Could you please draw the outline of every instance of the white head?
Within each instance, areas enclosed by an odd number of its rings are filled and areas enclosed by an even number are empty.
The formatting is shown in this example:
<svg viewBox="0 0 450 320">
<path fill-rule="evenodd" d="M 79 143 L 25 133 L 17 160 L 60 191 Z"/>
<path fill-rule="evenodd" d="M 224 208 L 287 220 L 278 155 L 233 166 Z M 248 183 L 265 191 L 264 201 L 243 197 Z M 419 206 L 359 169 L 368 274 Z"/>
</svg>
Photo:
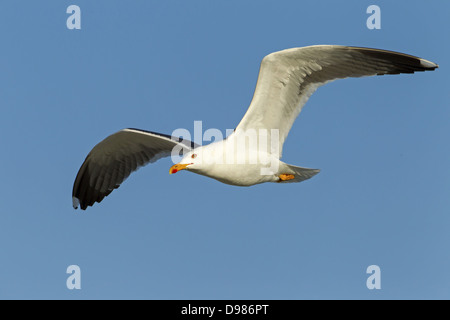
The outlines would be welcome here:
<svg viewBox="0 0 450 320">
<path fill-rule="evenodd" d="M 169 173 L 172 174 L 182 170 L 190 170 L 197 172 L 201 171 L 207 167 L 207 164 L 205 164 L 204 157 L 205 153 L 204 152 L 204 147 L 198 147 L 194 150 L 190 151 L 184 155 L 181 161 L 170 168 Z"/>
</svg>

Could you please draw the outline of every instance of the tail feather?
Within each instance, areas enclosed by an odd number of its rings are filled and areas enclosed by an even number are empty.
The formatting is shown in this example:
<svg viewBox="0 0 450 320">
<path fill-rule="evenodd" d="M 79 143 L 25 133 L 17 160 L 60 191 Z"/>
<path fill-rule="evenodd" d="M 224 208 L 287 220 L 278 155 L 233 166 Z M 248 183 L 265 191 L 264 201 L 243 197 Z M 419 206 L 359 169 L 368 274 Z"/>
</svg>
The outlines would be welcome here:
<svg viewBox="0 0 450 320">
<path fill-rule="evenodd" d="M 282 173 L 286 174 L 290 174 L 294 175 L 294 179 L 285 181 L 280 181 L 280 183 L 286 183 L 301 182 L 305 180 L 307 180 L 311 178 L 320 172 L 320 170 L 318 169 L 313 169 L 301 167 L 285 164 L 286 167 L 282 169 L 284 169 Z"/>
</svg>

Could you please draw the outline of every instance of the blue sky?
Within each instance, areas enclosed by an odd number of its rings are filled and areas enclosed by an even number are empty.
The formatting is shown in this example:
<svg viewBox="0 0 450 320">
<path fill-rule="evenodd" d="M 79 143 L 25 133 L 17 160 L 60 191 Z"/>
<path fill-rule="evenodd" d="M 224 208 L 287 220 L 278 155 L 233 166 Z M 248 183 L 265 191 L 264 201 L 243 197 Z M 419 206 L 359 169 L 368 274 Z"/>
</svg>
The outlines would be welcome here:
<svg viewBox="0 0 450 320">
<path fill-rule="evenodd" d="M 448 68 L 450 3 L 446 1 L 321 1 L 20 1 L 9 0 L 0 2 L 0 30 L 2 45 L 0 64 L 0 133 L 2 176 L 0 187 L 0 299 L 450 299 L 450 220 L 449 77 Z M 74 178 L 86 155 L 97 142 L 122 128 L 133 127 L 170 134 L 175 128 L 193 129 L 195 119 L 203 122 L 203 128 L 234 129 L 251 102 L 261 58 L 273 51 L 316 44 L 337 44 L 372 47 L 410 53 L 438 63 L 441 68 L 434 72 L 337 81 L 320 88 L 311 98 L 293 127 L 284 147 L 283 161 L 291 164 L 322 169 L 321 174 L 301 184 L 266 184 L 247 188 L 233 187 L 186 171 L 169 177 L 170 159 L 161 160 L 138 171 L 101 203 L 85 211 L 74 211 L 70 203 Z M 381 290 L 366 289 L 366 267 L 377 264 L 381 269 Z M 373 3 L 381 7 L 381 30 L 368 30 L 366 8 Z M 66 29 L 67 7 L 74 4 L 81 8 L 81 30 Z M 68 290 L 66 268 L 77 264 L 81 270 L 81 290 Z"/>
</svg>

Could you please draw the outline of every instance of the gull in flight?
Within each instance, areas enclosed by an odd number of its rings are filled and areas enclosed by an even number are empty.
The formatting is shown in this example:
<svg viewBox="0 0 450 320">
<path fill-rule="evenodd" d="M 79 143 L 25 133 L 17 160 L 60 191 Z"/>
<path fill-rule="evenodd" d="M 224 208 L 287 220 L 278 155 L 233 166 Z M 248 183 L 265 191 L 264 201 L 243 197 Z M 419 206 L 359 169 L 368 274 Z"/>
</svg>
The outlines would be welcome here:
<svg viewBox="0 0 450 320">
<path fill-rule="evenodd" d="M 96 202 L 100 202 L 122 183 L 132 172 L 143 166 L 175 153 L 183 155 L 181 161 L 170 168 L 170 174 L 185 170 L 210 177 L 224 183 L 239 186 L 249 186 L 266 182 L 290 183 L 304 181 L 316 175 L 320 170 L 300 167 L 287 164 L 281 161 L 282 147 L 293 124 L 308 99 L 320 86 L 337 79 L 377 75 L 410 73 L 437 69 L 438 65 L 430 61 L 406 54 L 378 49 L 332 45 L 319 45 L 299 48 L 293 48 L 269 54 L 262 60 L 256 87 L 250 106 L 233 133 L 223 140 L 200 146 L 188 140 L 154 132 L 136 129 L 124 129 L 109 136 L 95 146 L 87 156 L 78 173 L 74 182 L 72 198 L 74 209 L 80 207 L 84 210 Z"/>
</svg>

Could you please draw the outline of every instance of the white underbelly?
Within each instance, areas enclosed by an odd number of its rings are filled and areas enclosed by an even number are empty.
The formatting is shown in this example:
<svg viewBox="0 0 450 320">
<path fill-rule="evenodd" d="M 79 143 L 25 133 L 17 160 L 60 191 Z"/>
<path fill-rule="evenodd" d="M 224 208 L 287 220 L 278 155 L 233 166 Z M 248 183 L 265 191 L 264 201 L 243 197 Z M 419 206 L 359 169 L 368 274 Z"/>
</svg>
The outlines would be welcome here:
<svg viewBox="0 0 450 320">
<path fill-rule="evenodd" d="M 262 170 L 262 166 L 258 164 L 216 164 L 213 170 L 209 170 L 207 174 L 200 172 L 197 173 L 210 177 L 217 180 L 223 183 L 232 185 L 241 186 L 249 186 L 266 182 L 273 182 L 278 180 L 277 176 L 275 172 L 267 173 L 268 170 Z"/>
</svg>

